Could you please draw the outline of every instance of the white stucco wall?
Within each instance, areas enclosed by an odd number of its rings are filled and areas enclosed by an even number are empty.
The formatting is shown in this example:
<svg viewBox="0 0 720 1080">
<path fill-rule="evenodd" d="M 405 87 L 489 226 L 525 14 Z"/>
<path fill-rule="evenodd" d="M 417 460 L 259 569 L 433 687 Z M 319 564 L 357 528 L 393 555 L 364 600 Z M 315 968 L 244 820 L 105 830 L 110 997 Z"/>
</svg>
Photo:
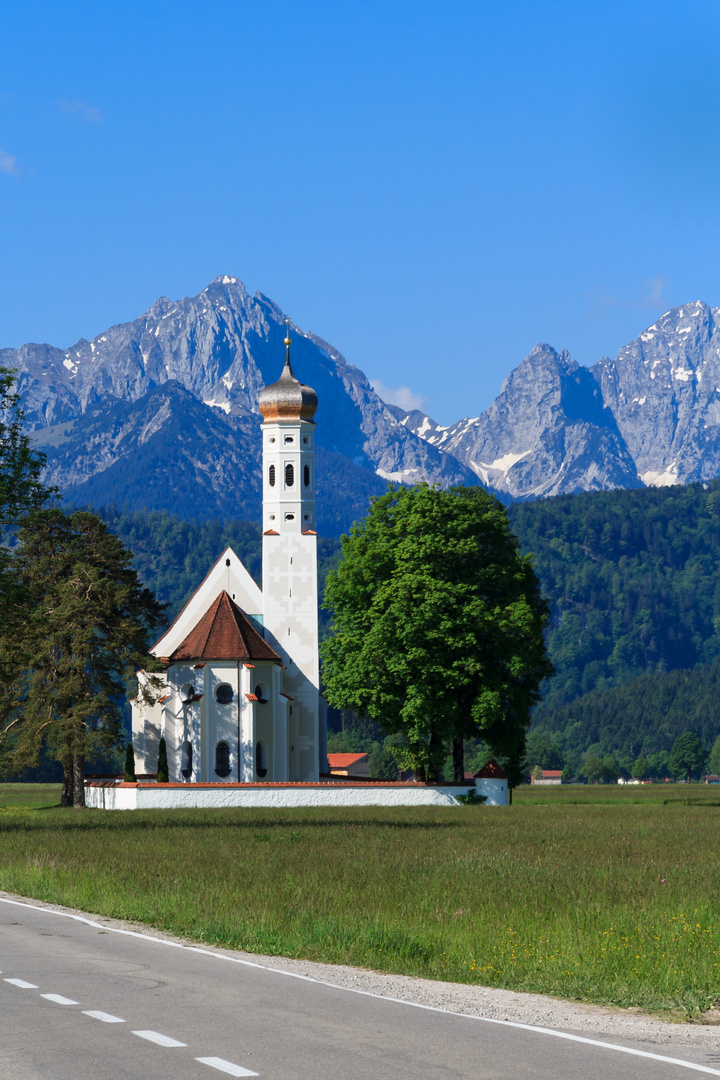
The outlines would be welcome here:
<svg viewBox="0 0 720 1080">
<path fill-rule="evenodd" d="M 508 806 L 508 781 L 503 779 L 495 778 L 478 778 L 475 782 L 477 792 L 481 795 L 487 796 L 486 806 Z"/>
<path fill-rule="evenodd" d="M 368 784 L 353 786 L 340 783 L 331 784 L 274 786 L 270 784 L 251 786 L 218 785 L 205 787 L 201 786 L 129 785 L 104 786 L 88 784 L 86 788 L 87 806 L 100 809 L 145 809 L 255 807 L 260 808 L 354 806 L 458 806 L 456 795 L 463 794 L 465 789 L 456 787 L 426 787 L 397 784 Z"/>
</svg>

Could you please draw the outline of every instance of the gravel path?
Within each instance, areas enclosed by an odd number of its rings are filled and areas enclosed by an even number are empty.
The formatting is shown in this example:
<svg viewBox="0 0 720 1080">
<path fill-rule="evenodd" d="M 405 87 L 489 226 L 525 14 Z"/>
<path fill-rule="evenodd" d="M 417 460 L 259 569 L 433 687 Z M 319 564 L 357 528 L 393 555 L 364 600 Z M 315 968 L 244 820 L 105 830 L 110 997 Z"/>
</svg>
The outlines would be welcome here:
<svg viewBox="0 0 720 1080">
<path fill-rule="evenodd" d="M 546 996 L 382 973 L 343 965 L 334 965 L 253 954 L 214 947 L 201 943 L 207 951 L 233 955 L 267 967 L 283 970 L 342 987 L 456 1012 L 518 1022 L 530 1025 L 616 1037 L 667 1046 L 693 1046 L 720 1050 L 720 1011 L 707 1019 L 712 1023 L 704 1024 L 670 1023 L 645 1015 L 635 1009 L 615 1009 L 594 1005 L 571 1002 Z M 131 930 L 137 933 L 183 944 L 193 943 L 144 925 L 105 917 L 0 891 L 0 897 L 84 917 L 112 929 Z"/>
</svg>

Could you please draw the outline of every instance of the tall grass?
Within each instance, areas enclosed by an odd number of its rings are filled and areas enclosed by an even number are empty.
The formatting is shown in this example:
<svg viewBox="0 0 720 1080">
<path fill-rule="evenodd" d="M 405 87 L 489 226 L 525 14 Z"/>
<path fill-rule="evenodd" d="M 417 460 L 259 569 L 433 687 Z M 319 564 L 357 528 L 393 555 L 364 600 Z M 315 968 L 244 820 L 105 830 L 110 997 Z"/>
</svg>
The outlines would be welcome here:
<svg viewBox="0 0 720 1080">
<path fill-rule="evenodd" d="M 358 965 L 385 971 L 559 995 L 580 1000 L 635 1006 L 680 1017 L 698 1016 L 720 998 L 720 919 L 717 845 L 720 822 L 720 791 L 711 788 L 671 786 L 648 789 L 588 788 L 520 790 L 511 809 L 457 808 L 107 812 L 49 809 L 58 792 L 47 787 L 20 794 L 21 785 L 0 788 L 0 889 L 112 916 L 140 921 L 193 939 L 258 952 Z"/>
</svg>

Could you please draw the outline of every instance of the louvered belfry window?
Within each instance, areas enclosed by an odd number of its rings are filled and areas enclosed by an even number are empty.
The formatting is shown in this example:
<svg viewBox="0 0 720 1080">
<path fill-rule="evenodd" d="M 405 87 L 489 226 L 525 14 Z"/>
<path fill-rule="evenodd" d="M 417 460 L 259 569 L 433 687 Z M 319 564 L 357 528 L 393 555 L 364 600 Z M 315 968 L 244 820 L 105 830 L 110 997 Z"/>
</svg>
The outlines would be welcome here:
<svg viewBox="0 0 720 1080">
<path fill-rule="evenodd" d="M 275 465 L 271 464 L 269 467 L 268 477 L 269 481 L 269 486 L 273 487 L 275 486 L 276 474 Z"/>
<path fill-rule="evenodd" d="M 294 486 L 294 468 L 293 464 L 289 463 L 285 465 L 285 484 L 288 488 Z"/>
<path fill-rule="evenodd" d="M 307 487 L 310 485 L 310 468 L 308 464 L 304 464 L 304 486 Z"/>
</svg>

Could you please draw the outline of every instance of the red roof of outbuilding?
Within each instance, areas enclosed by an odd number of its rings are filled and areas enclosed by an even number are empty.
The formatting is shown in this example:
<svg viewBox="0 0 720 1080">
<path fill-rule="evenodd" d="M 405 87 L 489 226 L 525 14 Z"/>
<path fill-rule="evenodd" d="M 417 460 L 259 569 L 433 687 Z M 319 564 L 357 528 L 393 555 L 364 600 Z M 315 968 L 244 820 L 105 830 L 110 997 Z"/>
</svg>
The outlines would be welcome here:
<svg viewBox="0 0 720 1080">
<path fill-rule="evenodd" d="M 543 778 L 558 778 L 562 776 L 562 770 L 542 770 Z"/>
<path fill-rule="evenodd" d="M 487 778 L 508 779 L 507 775 L 501 767 L 497 763 L 494 758 L 490 758 L 489 760 L 481 770 L 474 774 L 475 778 Z"/>
<path fill-rule="evenodd" d="M 368 758 L 368 753 L 327 753 L 328 766 L 331 768 L 345 768 Z"/>
<path fill-rule="evenodd" d="M 281 658 L 253 627 L 249 619 L 224 589 L 200 620 L 170 656 L 170 662 L 185 660 L 269 660 L 280 662 Z"/>
</svg>

